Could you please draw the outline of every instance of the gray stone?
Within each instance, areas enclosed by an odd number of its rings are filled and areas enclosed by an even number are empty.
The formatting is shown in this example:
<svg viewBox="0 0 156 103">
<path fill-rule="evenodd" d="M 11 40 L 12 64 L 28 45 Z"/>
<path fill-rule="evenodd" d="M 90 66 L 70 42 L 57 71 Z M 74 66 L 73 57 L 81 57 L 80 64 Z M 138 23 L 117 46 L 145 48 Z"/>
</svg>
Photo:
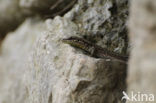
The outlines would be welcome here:
<svg viewBox="0 0 156 103">
<path fill-rule="evenodd" d="M 130 62 L 129 66 L 128 77 L 128 91 L 130 98 L 133 91 L 137 95 L 136 99 L 139 100 L 138 95 L 144 94 L 148 94 L 147 100 L 146 102 L 146 97 L 143 97 L 144 100 L 140 102 L 143 103 L 149 103 L 149 95 L 151 94 L 155 96 L 156 96 L 156 83 L 155 79 L 156 69 L 156 1 L 154 0 L 132 0 L 131 13 L 129 24 L 130 32 L 129 37 L 130 35 L 130 40 L 133 45 L 132 49 Z M 139 103 L 136 101 L 128 101 L 128 103 Z M 152 102 L 150 103 L 156 103 L 154 102 L 156 101 Z"/>
<path fill-rule="evenodd" d="M 13 33 L 9 33 L 4 41 L 2 45 L 2 49 L 0 57 L 0 103 L 27 103 L 28 91 L 25 85 L 24 79 L 25 75 L 25 70 L 26 72 L 28 68 L 26 64 L 27 63 L 30 52 L 32 50 L 34 42 L 35 42 L 37 38 L 41 33 L 44 29 L 44 24 L 39 20 L 31 19 L 33 20 L 27 20 Z"/>
<path fill-rule="evenodd" d="M 77 4 L 63 17 L 58 16 L 53 19 L 46 20 L 46 25 L 40 20 L 33 19 L 27 21 L 22 25 L 13 33 L 7 36 L 3 43 L 2 48 L 2 53 L 0 57 L 0 64 L 2 64 L 0 71 L 0 74 L 2 74 L 0 89 L 0 102 L 5 103 L 115 103 L 121 103 L 122 91 L 126 89 L 126 69 L 127 65 L 115 60 L 94 58 L 86 54 L 82 51 L 78 49 L 65 44 L 61 41 L 63 38 L 67 38 L 71 36 L 76 36 L 83 37 L 91 41 L 95 41 L 94 43 L 104 47 L 108 44 L 108 49 L 124 54 L 126 53 L 126 49 L 125 49 L 127 45 L 125 40 L 126 36 L 126 32 L 125 31 L 127 15 L 124 13 L 128 10 L 127 4 L 125 0 L 113 2 L 110 0 L 79 0 Z M 114 7 L 117 6 L 119 11 L 114 11 Z M 124 7 L 123 4 L 126 4 Z"/>
<path fill-rule="evenodd" d="M 25 16 L 23 12 L 20 8 L 18 4 L 19 4 L 19 0 L 1 0 L 0 3 L 0 41 L 5 37 L 6 33 L 7 33 L 17 28 L 17 26 L 21 23 L 22 23 L 25 18 Z"/>
<path fill-rule="evenodd" d="M 36 45 L 33 51 L 30 62 L 30 66 L 26 73 L 26 82 L 29 93 L 30 103 L 81 103 L 105 103 L 103 102 L 109 103 L 116 102 L 121 103 L 122 91 L 126 89 L 125 81 L 126 79 L 126 64 L 120 63 L 119 61 L 111 60 L 98 59 L 85 55 L 80 51 L 68 45 L 61 42 L 62 38 L 66 38 L 77 34 L 78 30 L 77 25 L 67 19 L 57 17 L 53 20 L 48 20 L 47 22 L 49 30 L 45 34 L 41 36 Z"/>
<path fill-rule="evenodd" d="M 68 5 L 70 9 L 72 6 L 73 5 L 69 6 L 71 4 L 75 5 L 73 4 L 76 2 L 74 2 L 75 0 L 70 1 L 72 0 L 20 0 L 20 6 L 27 11 L 34 14 L 42 14 L 39 16 L 43 16 L 44 18 L 47 17 L 53 17 L 57 15 L 62 14 L 61 11 L 64 10 L 65 10 L 63 13 L 65 13 L 65 11 L 67 12 L 66 8 L 66 6 L 68 10 Z"/>
<path fill-rule="evenodd" d="M 84 36 L 88 39 L 101 46 L 109 49 L 109 50 L 117 52 L 123 54 L 128 54 L 127 48 L 129 44 L 128 45 L 127 32 L 126 26 L 127 26 L 128 8 L 128 0 L 113 0 L 115 1 L 109 0 L 78 0 L 78 4 L 74 6 L 74 8 L 64 16 L 67 18 L 69 18 L 71 19 L 78 25 L 80 33 L 78 33 L 82 36 Z"/>
</svg>

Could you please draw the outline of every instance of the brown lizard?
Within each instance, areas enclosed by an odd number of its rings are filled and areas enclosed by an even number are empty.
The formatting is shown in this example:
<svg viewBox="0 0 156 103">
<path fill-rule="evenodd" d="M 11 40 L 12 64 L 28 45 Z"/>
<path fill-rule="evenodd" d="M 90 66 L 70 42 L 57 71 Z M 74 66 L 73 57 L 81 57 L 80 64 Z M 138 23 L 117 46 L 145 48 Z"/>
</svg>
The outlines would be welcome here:
<svg viewBox="0 0 156 103">
<path fill-rule="evenodd" d="M 120 54 L 113 52 L 109 51 L 105 48 L 103 48 L 88 41 L 84 39 L 77 37 L 71 37 L 69 38 L 61 40 L 65 43 L 69 44 L 74 47 L 76 47 L 85 51 L 91 55 L 91 56 L 99 58 L 102 58 L 107 59 L 105 58 L 115 59 L 125 63 L 127 63 L 128 59 L 128 56 L 124 56 Z"/>
</svg>

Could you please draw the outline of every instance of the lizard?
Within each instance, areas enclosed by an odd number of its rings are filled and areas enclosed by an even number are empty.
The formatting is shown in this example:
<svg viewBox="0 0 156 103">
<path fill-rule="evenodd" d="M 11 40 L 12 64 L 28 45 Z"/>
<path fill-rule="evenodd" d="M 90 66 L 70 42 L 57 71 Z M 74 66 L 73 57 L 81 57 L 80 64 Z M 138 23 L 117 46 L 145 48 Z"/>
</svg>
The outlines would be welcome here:
<svg viewBox="0 0 156 103">
<path fill-rule="evenodd" d="M 75 36 L 69 38 L 63 39 L 62 38 L 62 42 L 68 44 L 72 46 L 80 49 L 86 52 L 92 56 L 97 58 L 101 58 L 106 59 L 106 58 L 113 59 L 120 61 L 127 64 L 128 58 L 128 56 L 126 56 L 110 51 L 105 48 L 103 48 L 95 44 L 94 44 L 87 40 L 82 38 L 76 37 L 73 37 Z"/>
</svg>

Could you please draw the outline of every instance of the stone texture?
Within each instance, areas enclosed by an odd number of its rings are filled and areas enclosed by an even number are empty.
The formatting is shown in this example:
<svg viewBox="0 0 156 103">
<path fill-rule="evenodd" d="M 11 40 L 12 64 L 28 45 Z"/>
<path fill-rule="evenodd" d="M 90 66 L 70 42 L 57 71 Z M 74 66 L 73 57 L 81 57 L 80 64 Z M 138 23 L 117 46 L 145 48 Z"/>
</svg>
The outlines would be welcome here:
<svg viewBox="0 0 156 103">
<path fill-rule="evenodd" d="M 0 41 L 3 39 L 6 34 L 7 33 L 13 30 L 21 23 L 22 23 L 25 17 L 24 13 L 22 11 L 19 6 L 19 0 L 0 0 Z"/>
<path fill-rule="evenodd" d="M 16 31 L 7 36 L 3 44 L 2 49 L 2 53 L 0 57 L 0 69 L 0 74 L 2 74 L 0 89 L 0 103 L 46 103 L 121 103 L 122 91 L 126 89 L 126 69 L 127 65 L 114 60 L 104 59 L 97 59 L 85 54 L 83 51 L 79 50 L 61 42 L 62 38 L 67 38 L 71 36 L 79 36 L 87 39 L 101 46 L 105 47 L 109 46 L 108 49 L 124 54 L 126 54 L 126 49 L 128 45 L 126 40 L 126 23 L 128 6 L 127 0 L 114 1 L 108 0 L 78 0 L 78 3 L 63 17 L 58 16 L 53 19 L 46 20 L 46 23 L 39 22 L 42 20 L 31 19 L 27 21 Z M 37 36 L 39 39 L 36 40 Z M 33 46 L 34 42 L 36 44 Z"/>
<path fill-rule="evenodd" d="M 129 37 L 130 35 L 130 40 L 133 46 L 132 49 L 130 62 L 128 74 L 128 85 L 129 96 L 131 96 L 131 93 L 132 91 L 136 93 L 140 92 L 140 93 L 152 94 L 156 96 L 156 83 L 155 79 L 156 69 L 156 1 L 154 0 L 132 0 L 131 13 L 129 24 L 130 32 Z M 140 102 L 143 103 L 149 103 L 149 101 L 146 102 L 144 97 L 144 101 Z M 135 101 L 128 101 L 128 103 L 135 103 Z M 151 102 L 154 103 L 156 102 Z"/>
<path fill-rule="evenodd" d="M 56 15 L 54 14 L 60 14 L 57 12 L 63 11 L 61 10 L 65 9 L 66 6 L 70 5 L 70 3 L 73 3 L 71 2 L 76 0 L 71 0 L 73 1 L 69 0 L 20 0 L 20 6 L 27 11 L 35 14 L 42 14 L 41 16 L 47 17 L 49 16 L 51 17 Z"/>
<path fill-rule="evenodd" d="M 20 0 L 20 5 L 21 7 L 26 9 L 30 12 L 36 11 L 37 12 L 46 12 L 44 13 L 48 12 L 49 8 L 50 10 L 50 6 L 56 2 L 58 1 L 54 0 Z"/>
<path fill-rule="evenodd" d="M 30 66 L 26 74 L 26 82 L 29 93 L 30 103 L 88 103 L 110 103 L 114 102 L 121 103 L 122 91 L 126 89 L 125 81 L 126 79 L 126 64 L 121 63 L 117 61 L 112 61 L 100 59 L 93 58 L 83 54 L 81 51 L 78 51 L 74 48 L 68 45 L 61 42 L 60 39 L 70 36 L 76 35 L 78 31 L 77 26 L 72 22 L 67 19 L 59 18 L 61 17 L 56 17 L 53 21 L 49 20 L 47 21 L 49 30 L 50 31 L 41 36 L 41 37 L 36 44 L 32 54 L 30 62 Z"/>
<path fill-rule="evenodd" d="M 128 44 L 127 35 L 127 31 L 126 27 L 127 23 L 126 22 L 128 15 L 128 0 L 84 0 L 78 0 L 78 5 L 75 5 L 75 6 L 72 11 L 66 14 L 65 17 L 72 17 L 73 21 L 78 25 L 80 33 L 79 34 L 87 39 L 88 39 L 101 46 L 109 49 L 116 52 L 124 54 L 128 54 L 127 51 Z"/>
<path fill-rule="evenodd" d="M 13 33 L 8 34 L 2 45 L 2 50 L 0 56 L 0 103 L 27 103 L 28 91 L 25 85 L 24 78 L 25 70 L 26 72 L 27 68 L 26 64 L 28 60 L 28 56 L 30 52 L 32 49 L 34 43 L 39 35 L 40 35 L 44 28 L 44 24 L 39 20 L 37 19 L 33 19 L 31 20 L 27 20 Z"/>
</svg>

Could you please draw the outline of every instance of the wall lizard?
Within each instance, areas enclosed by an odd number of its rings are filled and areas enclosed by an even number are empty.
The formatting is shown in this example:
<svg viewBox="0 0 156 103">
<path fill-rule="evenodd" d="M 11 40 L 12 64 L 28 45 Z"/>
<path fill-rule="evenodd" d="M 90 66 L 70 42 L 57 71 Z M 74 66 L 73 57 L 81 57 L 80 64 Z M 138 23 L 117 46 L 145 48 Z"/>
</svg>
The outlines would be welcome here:
<svg viewBox="0 0 156 103">
<path fill-rule="evenodd" d="M 90 54 L 91 56 L 99 58 L 104 58 L 104 59 L 108 58 L 111 59 L 115 59 L 125 63 L 127 63 L 128 59 L 128 56 L 126 56 L 113 52 L 109 51 L 105 48 L 103 48 L 88 41 L 84 39 L 77 37 L 69 37 L 71 38 L 63 39 L 62 41 L 67 44 L 69 44 L 74 47 L 81 49 Z"/>
</svg>

